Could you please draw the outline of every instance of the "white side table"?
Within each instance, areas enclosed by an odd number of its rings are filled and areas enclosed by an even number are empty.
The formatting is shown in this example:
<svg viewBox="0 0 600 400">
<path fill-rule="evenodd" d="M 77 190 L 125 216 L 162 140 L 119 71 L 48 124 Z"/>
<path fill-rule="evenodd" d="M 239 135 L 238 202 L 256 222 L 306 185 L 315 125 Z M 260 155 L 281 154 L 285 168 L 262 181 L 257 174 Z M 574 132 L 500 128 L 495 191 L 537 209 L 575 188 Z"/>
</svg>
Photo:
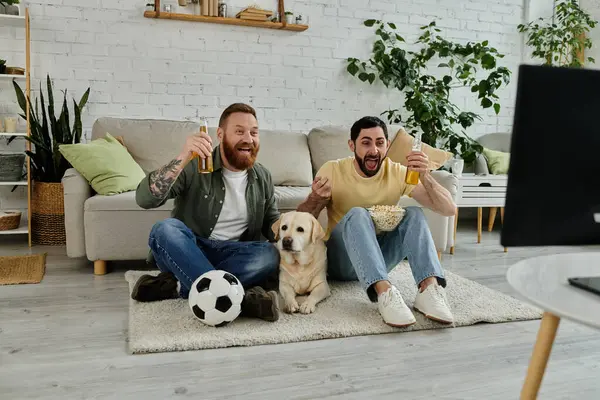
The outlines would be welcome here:
<svg viewBox="0 0 600 400">
<path fill-rule="evenodd" d="M 565 318 L 592 327 L 600 329 L 600 296 L 594 294 L 572 286 L 566 280 L 571 277 L 584 276 L 600 276 L 600 252 L 579 253 L 554 254 L 527 259 L 514 264 L 507 272 L 508 283 L 520 294 L 537 306 L 545 310 L 543 316 L 521 394 L 521 400 L 536 399 L 539 390 L 561 318 Z"/>
<path fill-rule="evenodd" d="M 459 178 L 459 184 L 456 203 L 457 207 L 455 216 L 454 237 L 454 241 L 456 244 L 456 231 L 458 219 L 458 211 L 460 207 L 476 207 L 478 211 L 478 219 L 477 223 L 478 229 L 478 237 L 477 242 L 481 243 L 482 223 L 482 207 L 490 207 L 490 218 L 488 224 L 488 230 L 491 231 L 498 207 L 501 209 L 501 219 L 503 223 L 504 210 L 507 182 L 508 175 L 476 175 L 472 173 L 464 173 Z M 451 247 L 450 253 L 454 255 L 454 247 Z"/>
</svg>

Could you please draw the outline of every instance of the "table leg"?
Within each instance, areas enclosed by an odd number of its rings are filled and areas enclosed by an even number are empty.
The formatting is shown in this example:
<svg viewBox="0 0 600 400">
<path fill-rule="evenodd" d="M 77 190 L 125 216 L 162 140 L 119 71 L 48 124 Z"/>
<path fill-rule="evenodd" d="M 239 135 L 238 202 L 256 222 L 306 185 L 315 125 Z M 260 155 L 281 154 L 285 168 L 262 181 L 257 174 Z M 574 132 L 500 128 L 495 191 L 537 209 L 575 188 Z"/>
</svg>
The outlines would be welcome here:
<svg viewBox="0 0 600 400">
<path fill-rule="evenodd" d="M 503 226 L 504 214 L 504 207 L 501 207 L 500 209 L 501 219 L 501 223 Z M 507 248 L 505 247 L 504 246 L 504 250 L 505 254 L 507 252 Z"/>
<path fill-rule="evenodd" d="M 548 312 L 544 312 L 534 348 L 527 372 L 527 375 L 521 393 L 520 400 L 535 400 L 537 396 L 552 348 L 556 335 L 560 320 L 560 318 Z"/>
<path fill-rule="evenodd" d="M 489 211 L 488 228 L 488 232 L 492 232 L 495 220 L 497 213 L 497 207 L 490 207 Z"/>
<path fill-rule="evenodd" d="M 480 243 L 481 241 L 482 229 L 482 207 L 478 207 L 477 212 L 477 226 L 478 232 L 477 243 Z"/>
<path fill-rule="evenodd" d="M 457 206 L 455 211 L 454 230 L 454 241 L 453 239 L 454 246 L 451 246 L 450 250 L 450 254 L 454 254 L 454 251 L 456 243 L 456 234 L 457 230 L 458 216 L 459 209 Z"/>
</svg>

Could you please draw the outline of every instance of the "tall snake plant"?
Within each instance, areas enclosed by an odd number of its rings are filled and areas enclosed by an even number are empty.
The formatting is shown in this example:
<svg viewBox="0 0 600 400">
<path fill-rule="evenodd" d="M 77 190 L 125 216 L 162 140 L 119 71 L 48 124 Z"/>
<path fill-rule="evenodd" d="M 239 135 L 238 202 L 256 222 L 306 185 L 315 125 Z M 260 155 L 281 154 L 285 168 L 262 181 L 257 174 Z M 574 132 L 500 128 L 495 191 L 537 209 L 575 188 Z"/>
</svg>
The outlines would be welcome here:
<svg viewBox="0 0 600 400">
<path fill-rule="evenodd" d="M 82 112 L 88 100 L 90 88 L 88 88 L 78 103 L 73 98 L 74 123 L 71 129 L 70 124 L 70 119 L 67 101 L 67 90 L 65 90 L 60 116 L 56 119 L 55 112 L 52 82 L 48 74 L 47 81 L 48 114 L 46 108 L 41 82 L 40 87 L 41 116 L 38 109 L 38 99 L 35 100 L 35 108 L 30 99 L 26 96 L 20 86 L 13 80 L 14 87 L 19 105 L 23 112 L 20 116 L 26 120 L 27 102 L 30 107 L 30 125 L 31 135 L 25 138 L 33 144 L 32 151 L 25 151 L 31 161 L 31 169 L 32 179 L 40 182 L 59 183 L 67 169 L 72 167 L 59 151 L 59 145 L 80 143 L 82 135 L 82 125 L 81 118 Z"/>
</svg>

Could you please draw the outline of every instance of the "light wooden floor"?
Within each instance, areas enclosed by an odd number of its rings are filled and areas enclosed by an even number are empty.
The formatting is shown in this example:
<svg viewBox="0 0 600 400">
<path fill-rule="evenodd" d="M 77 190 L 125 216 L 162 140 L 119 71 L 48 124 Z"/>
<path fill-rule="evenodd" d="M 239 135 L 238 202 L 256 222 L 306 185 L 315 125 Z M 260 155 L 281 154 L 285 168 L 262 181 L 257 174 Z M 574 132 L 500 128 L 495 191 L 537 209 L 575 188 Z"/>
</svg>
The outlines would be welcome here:
<svg viewBox="0 0 600 400">
<path fill-rule="evenodd" d="M 517 399 L 540 321 L 473 326 L 451 329 L 328 340 L 282 345 L 129 356 L 126 350 L 128 307 L 128 291 L 123 275 L 127 269 L 141 267 L 130 263 L 118 265 L 107 276 L 93 277 L 91 265 L 83 260 L 68 260 L 63 249 L 37 247 L 33 252 L 48 251 L 47 274 L 40 285 L 0 286 L 0 399 L 159 399 L 178 398 L 215 399 L 365 399 L 369 396 L 394 399 Z M 600 332 L 562 321 L 541 391 L 540 399 L 600 399 Z M 505 280 L 505 272 L 512 263 L 535 254 L 533 249 L 511 249 L 505 254 L 500 246 L 498 231 L 483 234 L 483 243 L 477 244 L 473 222 L 460 226 L 455 256 L 444 254 L 443 263 L 447 269 L 500 291 L 512 293 Z M 10 241 L 4 237 L 0 243 L 0 255 L 21 254 L 29 252 L 21 241 Z M 542 253 L 573 251 L 575 249 L 542 249 Z"/>
</svg>

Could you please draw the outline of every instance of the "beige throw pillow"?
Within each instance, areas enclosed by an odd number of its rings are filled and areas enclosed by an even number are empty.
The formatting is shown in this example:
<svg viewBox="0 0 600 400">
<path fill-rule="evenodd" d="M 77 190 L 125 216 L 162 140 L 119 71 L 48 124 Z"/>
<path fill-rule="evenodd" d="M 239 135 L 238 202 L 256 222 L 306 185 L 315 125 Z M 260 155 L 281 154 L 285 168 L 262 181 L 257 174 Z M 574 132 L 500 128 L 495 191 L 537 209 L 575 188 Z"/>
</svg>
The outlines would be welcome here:
<svg viewBox="0 0 600 400">
<path fill-rule="evenodd" d="M 388 151 L 388 157 L 393 161 L 407 166 L 407 156 L 412 150 L 412 146 L 414 138 L 410 135 L 402 128 L 400 128 L 396 136 L 392 142 Z M 422 151 L 429 157 L 429 169 L 433 171 L 440 168 L 449 160 L 453 157 L 453 153 L 435 148 L 423 142 Z"/>
</svg>

